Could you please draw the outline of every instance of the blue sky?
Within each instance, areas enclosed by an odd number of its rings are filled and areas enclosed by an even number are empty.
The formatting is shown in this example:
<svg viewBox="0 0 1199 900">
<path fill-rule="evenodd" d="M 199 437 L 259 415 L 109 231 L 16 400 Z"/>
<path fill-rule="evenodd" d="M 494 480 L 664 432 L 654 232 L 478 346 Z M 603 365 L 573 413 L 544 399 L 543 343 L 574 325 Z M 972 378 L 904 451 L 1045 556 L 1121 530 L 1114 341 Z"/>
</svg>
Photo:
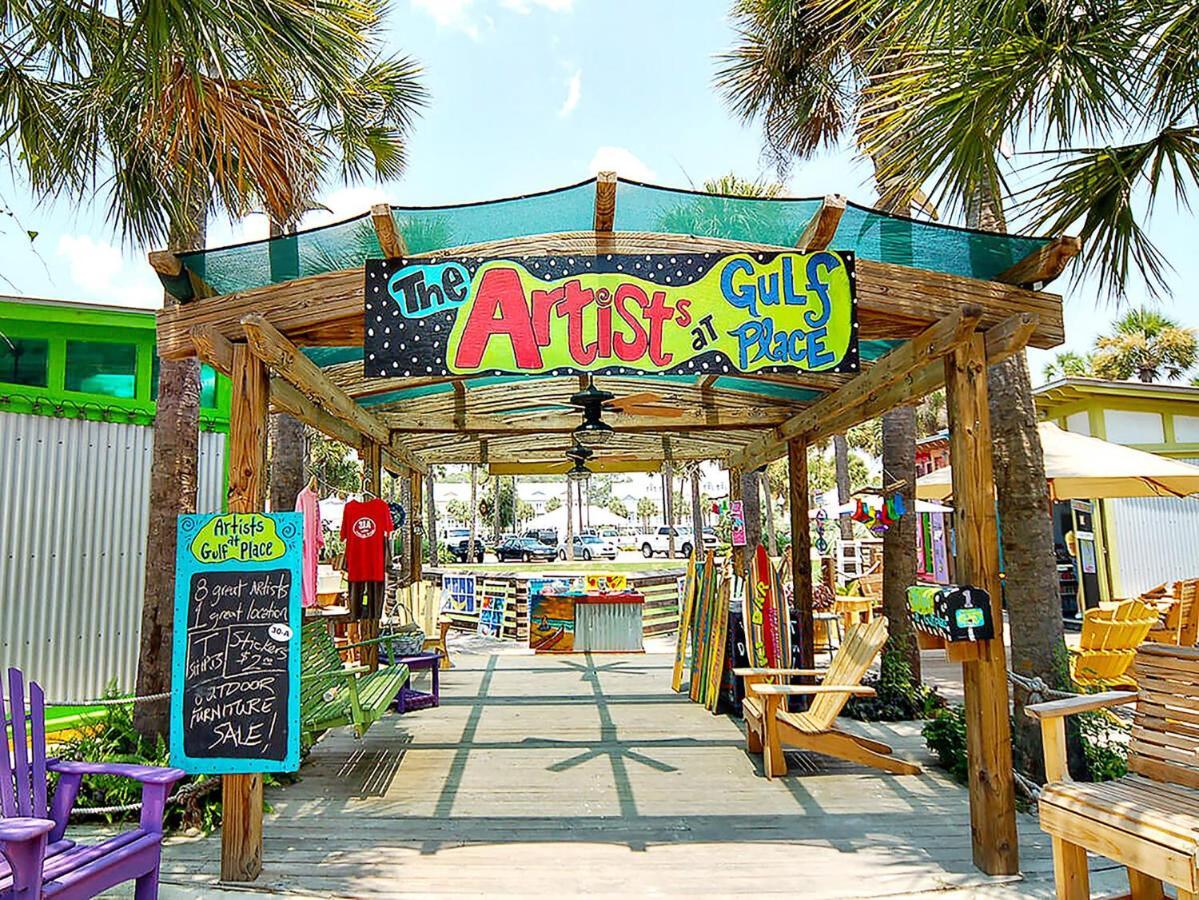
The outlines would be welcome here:
<svg viewBox="0 0 1199 900">
<path fill-rule="evenodd" d="M 733 118 L 712 88 L 718 55 L 732 46 L 736 38 L 727 14 L 732 0 L 394 0 L 387 40 L 422 61 L 432 101 L 412 137 L 409 168 L 402 181 L 381 185 L 330 185 L 323 199 L 337 218 L 357 214 L 376 201 L 431 204 L 508 196 L 580 180 L 605 167 L 628 177 L 684 187 L 730 171 L 746 176 L 775 176 L 761 155 L 760 131 Z M 145 260 L 145 248 L 124 246 L 105 220 L 104 198 L 84 198 L 35 207 L 25 186 L 0 172 L 0 194 L 16 216 L 0 217 L 3 292 L 154 308 L 162 295 Z M 1150 232 L 1174 266 L 1173 296 L 1162 301 L 1172 315 L 1189 325 L 1199 326 L 1193 287 L 1199 280 L 1195 217 L 1161 205 Z M 844 149 L 795 163 L 785 184 L 790 195 L 815 196 L 837 191 L 866 204 L 873 200 L 869 167 Z M 1067 347 L 1084 351 L 1114 313 L 1087 283 L 1072 285 L 1063 280 L 1053 288 L 1066 293 Z M 265 236 L 265 220 L 260 215 L 235 223 L 212 221 L 210 244 Z M 33 252 L 22 228 L 39 230 Z M 1046 355 L 1034 353 L 1034 379 Z"/>
</svg>

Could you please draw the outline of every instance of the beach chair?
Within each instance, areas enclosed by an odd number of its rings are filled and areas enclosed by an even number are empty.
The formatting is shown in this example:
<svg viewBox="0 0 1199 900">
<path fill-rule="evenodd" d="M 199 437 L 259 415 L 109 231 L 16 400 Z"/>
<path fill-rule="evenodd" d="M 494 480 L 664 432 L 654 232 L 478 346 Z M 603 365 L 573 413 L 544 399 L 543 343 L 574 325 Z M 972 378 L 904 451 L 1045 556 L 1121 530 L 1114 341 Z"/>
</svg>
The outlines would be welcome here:
<svg viewBox="0 0 1199 900">
<path fill-rule="evenodd" d="M 1089 898 L 1087 851 L 1099 854 L 1127 867 L 1132 898 L 1163 898 L 1163 882 L 1175 886 L 1178 898 L 1194 898 L 1199 892 L 1199 649 L 1146 644 L 1138 650 L 1133 666 L 1140 693 L 1112 692 L 1079 696 L 1028 706 L 1025 713 L 1041 723 L 1047 780 L 1039 798 L 1039 824 L 1052 838 L 1057 898 Z M 1128 775 L 1106 782 L 1072 782 L 1067 766 L 1065 717 L 1136 701 L 1128 754 Z"/>
<path fill-rule="evenodd" d="M 4 900 L 35 900 L 42 897 L 91 898 L 127 881 L 135 881 L 135 900 L 151 900 L 157 896 L 164 810 L 172 786 L 185 775 L 180 769 L 110 762 L 82 762 L 47 759 L 43 689 L 36 683 L 28 684 L 29 709 L 27 714 L 24 677 L 18 669 L 8 669 L 9 714 L 4 713 L 4 689 L 0 687 L 0 895 Z M 86 845 L 66 838 L 68 820 L 84 775 L 129 778 L 142 784 L 142 808 L 138 825 Z M 52 802 L 48 802 L 48 776 L 59 775 Z"/>
<path fill-rule="evenodd" d="M 1199 639 L 1199 578 L 1179 582 L 1176 586 L 1176 596 L 1166 609 L 1163 623 L 1158 627 L 1151 629 L 1146 639 L 1149 643 L 1159 643 L 1190 647 L 1195 645 Z"/>
<path fill-rule="evenodd" d="M 734 669 L 734 674 L 744 679 L 745 697 L 743 703 L 748 751 L 763 754 L 765 777 L 772 778 L 787 773 L 783 745 L 839 758 L 897 774 L 920 774 L 920 767 L 893 757 L 889 745 L 838 729 L 835 721 L 851 695 L 872 696 L 875 690 L 861 685 L 861 680 L 881 651 L 887 639 L 888 620 L 879 616 L 870 622 L 851 626 L 827 670 L 748 668 Z M 792 713 L 787 710 L 785 697 L 808 694 L 815 698 L 807 712 Z M 788 676 L 813 676 L 821 678 L 821 683 L 814 685 L 791 685 L 780 682 Z"/>
<path fill-rule="evenodd" d="M 1084 616 L 1079 646 L 1070 650 L 1070 667 L 1072 682 L 1081 687 L 1108 687 L 1122 685 L 1136 685 L 1127 672 L 1135 656 L 1135 652 L 1158 621 L 1157 610 L 1142 601 L 1134 599 L 1120 602 L 1112 607 L 1088 610 Z"/>
</svg>

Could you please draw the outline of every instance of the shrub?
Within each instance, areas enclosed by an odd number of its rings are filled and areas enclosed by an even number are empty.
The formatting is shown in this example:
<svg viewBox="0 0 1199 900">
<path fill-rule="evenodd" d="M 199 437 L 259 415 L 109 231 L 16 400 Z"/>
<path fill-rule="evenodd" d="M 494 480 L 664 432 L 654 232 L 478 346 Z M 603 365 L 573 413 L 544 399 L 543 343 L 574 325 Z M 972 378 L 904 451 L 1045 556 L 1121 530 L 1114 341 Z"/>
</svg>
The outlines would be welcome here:
<svg viewBox="0 0 1199 900">
<path fill-rule="evenodd" d="M 1076 719 L 1089 779 L 1096 782 L 1112 780 L 1127 774 L 1128 766 L 1128 726 L 1108 711 L 1101 710 L 1080 714 Z"/>
<path fill-rule="evenodd" d="M 843 711 L 846 716 L 863 721 L 907 721 L 927 718 L 946 705 L 943 697 L 934 689 L 913 680 L 910 666 L 902 654 L 884 651 L 880 674 L 868 673 L 861 684 L 875 689 L 875 697 L 851 697 Z"/>
<path fill-rule="evenodd" d="M 923 727 L 922 732 L 927 745 L 937 756 L 942 767 L 946 769 L 955 780 L 963 784 L 968 783 L 969 771 L 967 756 L 965 707 L 961 705 L 954 704 L 937 711 Z"/>
</svg>

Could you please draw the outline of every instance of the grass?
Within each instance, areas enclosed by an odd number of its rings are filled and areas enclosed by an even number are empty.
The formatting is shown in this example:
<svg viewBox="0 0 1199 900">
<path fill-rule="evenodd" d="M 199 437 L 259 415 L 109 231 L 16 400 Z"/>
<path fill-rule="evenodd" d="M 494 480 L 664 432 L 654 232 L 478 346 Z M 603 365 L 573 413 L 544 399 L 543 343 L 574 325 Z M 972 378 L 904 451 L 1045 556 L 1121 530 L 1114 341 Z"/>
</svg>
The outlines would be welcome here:
<svg viewBox="0 0 1199 900">
<path fill-rule="evenodd" d="M 603 559 L 594 559 L 590 561 L 521 562 L 490 563 L 461 565 L 453 562 L 443 563 L 442 567 L 460 571 L 485 573 L 490 572 L 553 573 L 586 573 L 619 572 L 634 573 L 676 568 L 682 571 L 686 566 L 686 559 L 668 560 L 662 557 L 651 560 L 623 561 L 611 561 Z"/>
</svg>

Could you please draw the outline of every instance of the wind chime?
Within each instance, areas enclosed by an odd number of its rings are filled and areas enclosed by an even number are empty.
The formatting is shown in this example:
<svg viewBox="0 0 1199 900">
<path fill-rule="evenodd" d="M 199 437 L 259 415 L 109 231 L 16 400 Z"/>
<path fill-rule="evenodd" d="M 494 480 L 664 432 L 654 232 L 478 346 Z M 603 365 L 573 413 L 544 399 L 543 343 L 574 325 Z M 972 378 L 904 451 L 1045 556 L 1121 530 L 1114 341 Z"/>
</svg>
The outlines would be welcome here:
<svg viewBox="0 0 1199 900">
<path fill-rule="evenodd" d="M 906 512 L 906 507 L 901 494 L 895 493 L 883 498 L 882 503 L 877 507 L 860 499 L 856 501 L 855 509 L 850 515 L 851 519 L 864 525 L 876 534 L 882 534 L 899 521 Z"/>
</svg>

